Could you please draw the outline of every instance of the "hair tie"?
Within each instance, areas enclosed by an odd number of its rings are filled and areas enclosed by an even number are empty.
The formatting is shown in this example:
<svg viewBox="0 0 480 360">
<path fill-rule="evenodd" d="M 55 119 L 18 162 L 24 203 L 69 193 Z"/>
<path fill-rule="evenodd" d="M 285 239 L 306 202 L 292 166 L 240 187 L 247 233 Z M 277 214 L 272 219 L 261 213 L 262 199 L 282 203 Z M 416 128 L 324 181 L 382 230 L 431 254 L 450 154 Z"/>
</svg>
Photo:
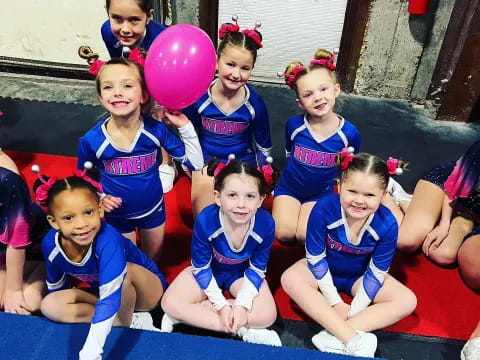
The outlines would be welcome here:
<svg viewBox="0 0 480 360">
<path fill-rule="evenodd" d="M 128 56 L 128 59 L 136 63 L 142 67 L 144 69 L 145 59 L 141 50 L 137 48 L 134 48 L 136 49 L 131 50 Z"/>
<path fill-rule="evenodd" d="M 333 61 L 334 59 L 334 55 L 331 55 L 333 56 L 329 59 L 312 59 L 310 62 L 311 65 L 318 65 L 326 67 L 331 70 L 334 71 L 336 70 L 336 67 Z"/>
<path fill-rule="evenodd" d="M 226 163 L 220 162 L 219 163 L 215 169 L 213 175 L 214 178 L 217 177 L 217 176 L 224 168 L 230 164 L 231 160 L 233 160 L 235 159 L 235 155 L 233 154 L 229 154 L 228 156 L 228 160 Z"/>
<path fill-rule="evenodd" d="M 254 28 L 252 29 L 245 29 L 241 32 L 244 34 L 249 37 L 257 44 L 258 48 L 262 48 L 263 46 L 261 38 L 258 32 L 257 33 L 257 28 L 261 27 L 261 22 L 256 22 Z"/>
<path fill-rule="evenodd" d="M 400 161 L 399 160 L 392 157 L 389 157 L 386 163 L 388 170 L 389 174 L 392 175 L 399 175 L 403 174 L 403 170 L 400 165 Z"/>
<path fill-rule="evenodd" d="M 271 164 L 273 163 L 273 158 L 269 155 L 266 159 L 267 164 L 259 167 L 257 168 L 258 170 L 263 176 L 268 186 L 273 186 L 274 182 L 273 177 L 273 168 Z"/>
<path fill-rule="evenodd" d="M 238 16 L 233 14 L 232 19 L 233 23 L 223 23 L 219 29 L 219 39 L 223 39 L 228 33 L 232 33 L 239 32 L 240 28 L 238 24 Z M 260 34 L 255 30 L 261 26 L 261 22 L 256 22 L 253 29 L 245 29 L 241 32 L 246 36 L 247 36 L 255 42 L 259 49 L 263 47 Z"/>
<path fill-rule="evenodd" d="M 31 166 L 31 171 L 37 174 L 37 178 L 43 183 L 37 187 L 35 191 L 36 202 L 43 207 L 45 207 L 45 202 L 48 198 L 49 191 L 59 178 L 55 177 L 50 177 L 46 182 L 45 180 L 40 174 L 40 166 L 36 164 L 35 164 Z"/>
<path fill-rule="evenodd" d="M 87 169 L 91 169 L 94 167 L 93 166 L 92 162 L 88 161 L 87 160 L 84 164 L 84 170 L 80 170 L 76 169 L 73 171 L 73 175 L 79 178 L 92 185 L 97 191 L 98 195 L 102 198 L 102 194 L 104 194 L 103 188 L 101 184 L 98 182 L 94 180 L 89 176 L 86 174 L 87 170 Z"/>
<path fill-rule="evenodd" d="M 297 75 L 302 71 L 306 69 L 303 65 L 298 65 L 292 69 L 290 73 L 285 72 L 285 73 L 279 72 L 276 74 L 280 77 L 283 76 L 286 82 L 287 86 L 288 86 L 293 89 L 295 84 Z"/>
<path fill-rule="evenodd" d="M 342 171 L 347 169 L 354 158 L 353 152 L 354 154 L 354 148 L 350 146 L 342 149 L 339 155 L 340 159 L 340 168 Z"/>
</svg>

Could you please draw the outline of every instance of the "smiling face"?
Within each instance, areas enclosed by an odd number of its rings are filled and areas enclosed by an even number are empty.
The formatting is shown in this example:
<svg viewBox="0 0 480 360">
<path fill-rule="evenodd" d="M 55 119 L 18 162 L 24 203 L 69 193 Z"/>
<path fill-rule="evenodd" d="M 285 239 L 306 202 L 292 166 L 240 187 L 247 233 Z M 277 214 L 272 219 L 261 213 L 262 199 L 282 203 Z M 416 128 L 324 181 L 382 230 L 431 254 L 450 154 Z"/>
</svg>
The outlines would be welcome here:
<svg viewBox="0 0 480 360">
<path fill-rule="evenodd" d="M 305 111 L 311 116 L 319 118 L 333 113 L 336 99 L 340 94 L 340 85 L 334 81 L 328 70 L 324 68 L 317 68 L 301 76 L 296 82 L 297 102 L 300 108 Z"/>
<path fill-rule="evenodd" d="M 107 9 L 111 28 L 113 34 L 120 42 L 124 46 L 132 48 L 137 45 L 144 35 L 146 26 L 153 16 L 152 11 L 148 14 L 143 11 L 136 0 L 111 0 L 109 9 Z"/>
<path fill-rule="evenodd" d="M 385 191 L 384 187 L 378 175 L 368 173 L 360 171 L 353 171 L 340 181 L 340 202 L 342 207 L 345 211 L 347 219 L 356 220 L 366 219 L 368 216 L 377 211 Z"/>
<path fill-rule="evenodd" d="M 74 188 L 65 190 L 57 194 L 52 201 L 50 208 L 50 214 L 46 217 L 53 228 L 61 231 L 62 240 L 70 241 L 81 247 L 88 247 L 93 241 L 101 227 L 101 219 L 104 215 L 104 211 L 95 194 L 90 190 L 86 188 Z"/>
<path fill-rule="evenodd" d="M 117 117 L 129 117 L 135 115 L 140 114 L 141 107 L 148 99 L 148 93 L 143 88 L 139 72 L 135 65 L 115 64 L 111 64 L 102 66 L 99 75 L 100 102 L 111 115 Z"/>
<path fill-rule="evenodd" d="M 254 66 L 253 54 L 244 48 L 227 45 L 223 50 L 217 60 L 218 79 L 226 90 L 237 90 L 243 86 L 248 81 Z"/>
<path fill-rule="evenodd" d="M 242 174 L 230 174 L 224 179 L 223 188 L 219 191 L 215 191 L 215 200 L 217 205 L 220 206 L 227 221 L 233 226 L 248 223 L 262 203 L 265 196 L 261 196 L 259 192 L 259 187 L 258 180 L 250 175 Z"/>
</svg>

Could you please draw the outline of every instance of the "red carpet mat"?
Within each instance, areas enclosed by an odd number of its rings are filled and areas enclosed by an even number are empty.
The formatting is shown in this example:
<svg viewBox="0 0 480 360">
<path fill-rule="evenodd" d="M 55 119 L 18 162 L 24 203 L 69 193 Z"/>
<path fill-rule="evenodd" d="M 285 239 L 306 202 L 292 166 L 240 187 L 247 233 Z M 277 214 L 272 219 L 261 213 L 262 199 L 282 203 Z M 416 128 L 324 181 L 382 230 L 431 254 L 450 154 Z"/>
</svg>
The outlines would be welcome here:
<svg viewBox="0 0 480 360">
<path fill-rule="evenodd" d="M 457 269 L 446 269 L 433 265 L 422 254 L 417 256 L 397 254 L 390 273 L 414 291 L 418 299 L 418 305 L 415 313 L 385 330 L 389 331 L 466 340 L 472 332 L 480 317 L 480 297 L 465 286 L 460 277 Z M 170 282 L 180 271 L 189 265 L 191 229 L 193 223 L 190 200 L 190 180 L 184 176 L 179 178 L 173 190 L 165 195 L 167 210 L 166 238 L 161 267 Z M 280 275 L 288 267 L 303 256 L 303 249 L 299 247 L 286 247 L 276 243 L 273 248 L 268 270 L 268 279 L 282 318 L 309 321 L 308 317 L 292 303 L 280 286 Z M 30 187 L 36 177 L 30 172 L 30 166 L 35 163 L 40 165 L 42 173 L 61 177 L 70 175 L 76 163 L 76 158 L 48 155 L 17 152 L 8 152 L 16 162 Z M 266 203 L 266 207 L 271 207 L 271 199 Z"/>
</svg>

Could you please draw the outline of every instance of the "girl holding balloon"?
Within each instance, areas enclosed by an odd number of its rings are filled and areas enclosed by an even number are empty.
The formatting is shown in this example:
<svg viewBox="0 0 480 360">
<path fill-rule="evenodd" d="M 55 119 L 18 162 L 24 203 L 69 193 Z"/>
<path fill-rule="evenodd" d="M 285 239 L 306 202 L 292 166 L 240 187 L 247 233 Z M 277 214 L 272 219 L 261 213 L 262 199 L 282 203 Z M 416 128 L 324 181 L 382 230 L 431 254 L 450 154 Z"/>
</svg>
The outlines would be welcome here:
<svg viewBox="0 0 480 360">
<path fill-rule="evenodd" d="M 153 42 L 166 28 L 166 26 L 153 20 L 153 0 L 106 0 L 105 6 L 109 19 L 102 25 L 101 30 L 102 37 L 111 58 L 122 57 L 127 57 L 132 49 L 138 49 L 144 51 L 148 51 Z M 171 190 L 176 176 L 176 169 L 171 158 L 166 151 L 162 147 L 162 163 L 159 167 L 159 174 L 161 179 L 163 190 L 165 193 Z M 152 111 L 152 116 L 158 120 L 162 118 L 163 108 L 155 105 Z"/>
<path fill-rule="evenodd" d="M 221 162 L 227 162 L 229 154 L 234 153 L 238 159 L 256 166 L 264 165 L 272 147 L 267 109 L 262 99 L 251 86 L 247 84 L 255 63 L 258 49 L 262 47 L 262 36 L 257 29 L 258 23 L 252 30 L 246 29 L 241 31 L 234 16 L 235 23 L 223 24 L 219 31 L 219 37 L 221 41 L 218 47 L 216 65 L 218 76 L 211 84 L 206 92 L 192 105 L 184 110 L 186 115 L 193 123 L 199 136 L 205 162 L 216 156 Z M 194 217 L 205 207 L 213 203 L 213 178 L 207 175 L 205 171 L 194 171 L 192 175 L 192 204 Z"/>
<path fill-rule="evenodd" d="M 203 159 L 198 138 L 192 123 L 181 113 L 166 110 L 164 115 L 172 125 L 178 128 L 180 139 L 164 124 L 141 112 L 142 105 L 146 104 L 149 98 L 144 79 L 142 66 L 131 60 L 123 58 L 114 58 L 99 66 L 96 83 L 100 101 L 109 114 L 101 120 L 80 139 L 78 151 L 78 165 L 81 169 L 86 161 L 91 161 L 99 170 L 101 183 L 107 195 L 103 196 L 103 206 L 106 211 L 106 221 L 135 243 L 136 229 L 139 229 L 142 249 L 150 258 L 156 260 L 160 253 L 164 236 L 165 210 L 162 188 L 158 174 L 158 166 L 161 159 L 160 146 L 164 147 L 172 157 L 190 169 L 197 170 L 203 166 Z"/>
</svg>

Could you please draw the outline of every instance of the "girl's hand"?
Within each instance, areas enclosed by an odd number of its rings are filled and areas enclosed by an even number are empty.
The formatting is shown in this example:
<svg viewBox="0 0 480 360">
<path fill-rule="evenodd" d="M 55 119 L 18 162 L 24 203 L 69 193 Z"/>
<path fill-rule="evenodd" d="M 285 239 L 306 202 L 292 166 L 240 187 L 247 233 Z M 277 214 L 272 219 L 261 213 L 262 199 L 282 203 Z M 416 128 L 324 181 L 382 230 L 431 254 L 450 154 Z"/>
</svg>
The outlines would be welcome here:
<svg viewBox="0 0 480 360">
<path fill-rule="evenodd" d="M 189 120 L 183 113 L 177 110 L 171 110 L 165 109 L 163 118 L 163 122 L 167 124 L 168 125 L 172 125 L 178 128 L 182 127 L 188 124 Z"/>
<path fill-rule="evenodd" d="M 16 291 L 11 291 L 5 290 L 3 299 L 3 303 L 4 311 L 8 313 L 20 314 L 25 315 L 31 315 L 32 311 L 27 304 L 24 298 L 23 291 L 20 290 Z"/>
<path fill-rule="evenodd" d="M 333 308 L 338 315 L 344 320 L 346 321 L 348 318 L 348 314 L 350 310 L 351 306 L 350 305 L 343 302 L 343 301 L 334 305 Z"/>
<path fill-rule="evenodd" d="M 234 306 L 232 311 L 230 313 L 230 322 L 232 330 L 232 333 L 236 333 L 239 329 L 247 324 L 247 309 L 242 306 Z"/>
<path fill-rule="evenodd" d="M 232 328 L 230 320 L 230 314 L 232 310 L 231 306 L 227 305 L 224 305 L 219 311 L 219 313 L 222 323 L 224 326 L 226 332 L 232 332 Z"/>
<path fill-rule="evenodd" d="M 424 253 L 428 258 L 429 254 L 429 250 L 436 250 L 440 246 L 444 239 L 448 236 L 449 230 L 449 224 L 447 225 L 440 224 L 434 228 L 426 237 L 423 243 L 422 249 Z"/>
<path fill-rule="evenodd" d="M 122 205 L 122 199 L 119 197 L 115 197 L 111 195 L 107 195 L 103 198 L 102 203 L 102 205 L 105 211 L 107 212 L 111 212 Z"/>
<path fill-rule="evenodd" d="M 153 107 L 151 114 L 153 118 L 161 122 L 163 121 L 164 116 L 165 108 L 159 105 Z"/>
</svg>

